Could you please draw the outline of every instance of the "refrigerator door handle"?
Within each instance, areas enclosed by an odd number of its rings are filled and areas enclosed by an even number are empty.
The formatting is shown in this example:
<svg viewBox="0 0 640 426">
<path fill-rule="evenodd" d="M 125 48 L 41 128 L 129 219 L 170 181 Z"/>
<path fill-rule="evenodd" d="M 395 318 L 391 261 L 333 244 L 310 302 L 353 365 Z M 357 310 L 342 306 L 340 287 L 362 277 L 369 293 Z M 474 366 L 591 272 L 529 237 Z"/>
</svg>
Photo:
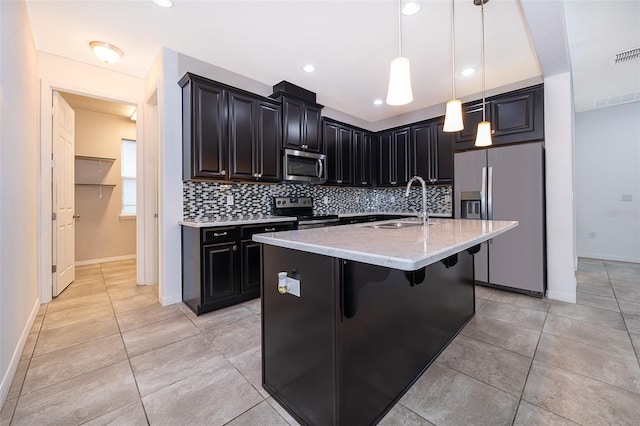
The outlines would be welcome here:
<svg viewBox="0 0 640 426">
<path fill-rule="evenodd" d="M 487 206 L 486 199 L 487 191 L 486 193 L 487 187 L 487 167 L 482 167 L 481 186 L 480 196 L 481 212 L 481 219 L 486 220 L 488 219 L 487 212 Z"/>
<path fill-rule="evenodd" d="M 493 220 L 493 210 L 492 205 L 493 205 L 492 201 L 493 193 L 493 167 L 488 167 L 487 191 L 487 216 L 489 220 Z"/>
</svg>

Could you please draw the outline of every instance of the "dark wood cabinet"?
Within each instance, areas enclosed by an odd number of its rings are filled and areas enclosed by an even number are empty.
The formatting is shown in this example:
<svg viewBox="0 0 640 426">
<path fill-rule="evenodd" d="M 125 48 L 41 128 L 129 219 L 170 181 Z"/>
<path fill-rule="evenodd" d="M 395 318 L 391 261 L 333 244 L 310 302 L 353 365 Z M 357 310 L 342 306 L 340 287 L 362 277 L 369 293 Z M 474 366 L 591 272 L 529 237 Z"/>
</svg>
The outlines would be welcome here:
<svg viewBox="0 0 640 426">
<path fill-rule="evenodd" d="M 257 233 L 272 232 L 295 229 L 296 221 L 223 227 L 198 228 L 182 226 L 182 283 L 183 301 L 198 315 L 255 298 L 260 296 L 261 272 L 261 244 L 252 242 L 252 236 Z"/>
<path fill-rule="evenodd" d="M 333 121 L 324 119 L 322 126 L 322 137 L 327 155 L 327 184 L 349 185 L 353 185 L 353 130 L 349 127 Z"/>
<path fill-rule="evenodd" d="M 487 99 L 486 108 L 486 120 L 491 122 L 492 136 L 492 144 L 499 145 L 544 140 L 544 90 L 542 85 L 519 90 L 495 96 Z M 465 129 L 460 132 L 456 133 L 454 151 L 473 149 L 478 124 L 482 119 L 482 101 L 476 101 L 463 106 L 463 117 Z"/>
<path fill-rule="evenodd" d="M 422 177 L 429 183 L 434 184 L 451 183 L 453 176 L 453 154 L 452 145 L 453 135 L 443 131 L 443 121 L 439 118 L 417 125 L 411 127 L 412 148 L 414 153 L 413 157 L 415 174 Z"/>
<path fill-rule="evenodd" d="M 188 73 L 180 82 L 182 90 L 183 154 L 183 179 L 227 179 L 227 120 L 226 91 L 222 87 L 213 85 L 206 79 L 189 74 Z"/>
<path fill-rule="evenodd" d="M 411 159 L 412 155 L 411 151 L 410 134 L 410 128 L 406 127 L 381 134 L 379 141 L 378 170 L 378 186 L 400 186 L 405 185 L 412 176 L 413 170 Z"/>
<path fill-rule="evenodd" d="M 283 96 L 279 96 L 275 98 L 280 100 L 282 104 L 283 148 L 299 149 L 316 152 L 324 152 L 323 149 L 321 135 L 321 110 L 322 106 L 306 102 L 293 97 Z"/>
<path fill-rule="evenodd" d="M 229 156 L 230 179 L 270 182 L 278 182 L 280 178 L 280 142 L 281 138 L 280 123 L 280 108 L 278 104 L 237 93 L 228 92 Z"/>
<path fill-rule="evenodd" d="M 373 141 L 373 135 L 358 130 L 354 130 L 353 135 L 353 176 L 354 174 L 353 181 L 354 186 L 361 186 L 366 187 L 371 185 L 371 166 L 372 162 L 371 153 L 371 148 Z"/>
<path fill-rule="evenodd" d="M 275 101 L 203 78 L 187 73 L 179 82 L 183 91 L 183 179 L 210 179 L 279 182 L 281 177 L 280 162 L 280 151 L 282 136 L 280 104 Z"/>
</svg>

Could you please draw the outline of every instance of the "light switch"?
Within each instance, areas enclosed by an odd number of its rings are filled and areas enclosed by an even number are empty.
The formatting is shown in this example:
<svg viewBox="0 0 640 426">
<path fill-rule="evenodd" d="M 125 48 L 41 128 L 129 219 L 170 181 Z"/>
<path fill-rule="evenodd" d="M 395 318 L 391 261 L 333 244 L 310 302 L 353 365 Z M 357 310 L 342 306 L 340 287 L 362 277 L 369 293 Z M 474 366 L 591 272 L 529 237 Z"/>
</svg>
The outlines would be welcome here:
<svg viewBox="0 0 640 426">
<path fill-rule="evenodd" d="M 234 196 L 232 195 L 227 195 L 227 205 L 230 206 L 234 205 Z"/>
</svg>

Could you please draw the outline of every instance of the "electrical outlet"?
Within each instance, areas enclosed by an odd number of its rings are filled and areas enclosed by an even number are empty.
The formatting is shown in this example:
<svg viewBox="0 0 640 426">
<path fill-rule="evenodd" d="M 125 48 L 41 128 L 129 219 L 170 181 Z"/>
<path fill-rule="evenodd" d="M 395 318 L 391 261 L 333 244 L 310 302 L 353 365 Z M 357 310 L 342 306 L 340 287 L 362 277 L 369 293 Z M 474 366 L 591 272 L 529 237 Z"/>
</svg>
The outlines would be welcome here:
<svg viewBox="0 0 640 426">
<path fill-rule="evenodd" d="M 396 200 L 395 196 L 391 196 L 390 199 L 391 203 L 394 203 Z"/>
<path fill-rule="evenodd" d="M 596 239 L 596 232 L 594 231 L 590 231 L 588 234 L 588 238 L 591 239 Z"/>
<path fill-rule="evenodd" d="M 361 196 L 357 195 L 355 197 L 355 203 L 358 204 L 360 203 L 360 197 Z"/>
<path fill-rule="evenodd" d="M 445 194 L 444 199 L 445 202 L 447 203 L 451 202 L 451 195 L 447 194 Z"/>
<path fill-rule="evenodd" d="M 323 199 L 324 204 L 327 205 L 329 204 L 329 200 L 328 196 L 324 196 Z"/>
<path fill-rule="evenodd" d="M 631 202 L 632 200 L 632 194 L 622 194 L 621 197 L 621 201 L 624 202 Z"/>
<path fill-rule="evenodd" d="M 230 206 L 234 205 L 234 196 L 232 195 L 227 195 L 227 205 Z"/>
</svg>

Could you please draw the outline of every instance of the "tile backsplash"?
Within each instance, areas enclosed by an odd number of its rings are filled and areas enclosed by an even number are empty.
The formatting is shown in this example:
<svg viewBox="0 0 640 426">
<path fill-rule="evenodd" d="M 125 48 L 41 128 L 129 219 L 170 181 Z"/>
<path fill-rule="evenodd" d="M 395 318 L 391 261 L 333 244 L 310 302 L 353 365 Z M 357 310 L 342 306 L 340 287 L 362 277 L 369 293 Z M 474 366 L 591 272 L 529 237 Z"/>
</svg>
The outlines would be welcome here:
<svg viewBox="0 0 640 426">
<path fill-rule="evenodd" d="M 352 188 L 290 184 L 274 184 L 228 183 L 189 181 L 183 183 L 183 216 L 184 220 L 197 219 L 210 219 L 215 220 L 238 216 L 249 217 L 258 217 L 272 214 L 272 196 L 309 196 L 314 199 L 314 214 L 329 214 L 392 211 L 404 212 L 412 210 L 419 211 L 422 207 L 422 199 L 420 186 L 414 184 L 409 197 L 405 197 L 405 188 Z M 448 185 L 427 187 L 428 209 L 430 213 L 441 213 L 450 214 L 452 210 L 451 203 L 452 188 Z M 229 204 L 230 199 L 233 195 L 233 204 Z"/>
</svg>

